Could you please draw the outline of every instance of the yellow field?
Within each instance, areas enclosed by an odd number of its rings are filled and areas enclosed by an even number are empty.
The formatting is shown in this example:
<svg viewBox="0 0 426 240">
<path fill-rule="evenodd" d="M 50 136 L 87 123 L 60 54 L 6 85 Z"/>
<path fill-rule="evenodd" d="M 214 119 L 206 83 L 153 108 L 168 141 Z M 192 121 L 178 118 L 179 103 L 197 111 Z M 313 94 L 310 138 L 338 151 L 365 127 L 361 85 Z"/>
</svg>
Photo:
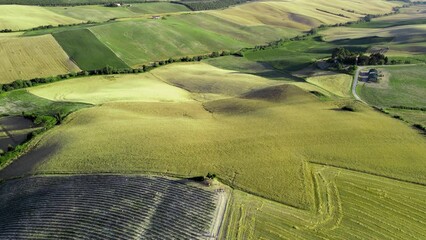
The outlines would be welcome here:
<svg viewBox="0 0 426 240">
<path fill-rule="evenodd" d="M 408 8 L 404 8 L 400 10 L 400 13 L 393 15 L 381 17 L 377 19 L 373 19 L 372 21 L 374 22 L 378 21 L 385 22 L 398 22 L 409 20 L 414 20 L 426 19 L 425 10 L 426 12 L 426 6 L 422 5 L 416 5 Z"/>
<path fill-rule="evenodd" d="M 10 37 L 0 38 L 0 66 L 0 83 L 9 83 L 19 79 L 25 80 L 37 77 L 45 77 L 54 76 L 74 71 L 76 72 L 81 70 L 74 64 L 56 41 L 51 35 L 42 35 L 44 36 L 30 37 Z"/>
<path fill-rule="evenodd" d="M 338 96 L 343 97 L 350 97 L 351 95 L 350 91 L 352 83 L 352 78 L 350 75 L 342 74 L 331 74 L 329 75 L 315 76 L 307 78 L 307 82 L 314 84 Z"/>
<path fill-rule="evenodd" d="M 142 74 L 138 75 L 124 75 L 102 76 L 98 76 L 80 79 L 75 79 L 64 81 L 59 84 L 52 84 L 44 85 L 30 89 L 30 92 L 44 98 L 55 101 L 84 102 L 94 104 L 99 104 L 107 102 L 128 101 L 157 102 L 180 102 L 191 101 L 190 94 L 184 90 L 169 85 L 157 79 L 150 74 Z"/>
<path fill-rule="evenodd" d="M 8 5 L 0 5 L 0 29 L 23 30 L 44 25 L 52 25 L 78 23 L 82 22 L 82 21 L 55 13 L 46 9 L 42 7 L 34 6 Z"/>
<path fill-rule="evenodd" d="M 266 1 L 250 3 L 237 6 L 224 10 L 208 12 L 210 14 L 243 25 L 253 26 L 262 25 L 270 25 L 294 28 L 302 30 L 308 30 L 323 24 L 328 24 L 341 23 L 355 20 L 367 14 L 377 14 L 390 12 L 394 6 L 399 4 L 386 1 L 378 0 L 364 2 L 336 0 L 331 1 L 323 0 L 314 1 L 304 0 L 296 0 L 294 1 Z M 355 10 L 355 13 L 344 10 L 345 9 Z"/>
<path fill-rule="evenodd" d="M 418 185 L 343 169 L 310 164 L 315 185 L 315 208 L 311 211 L 305 211 L 292 208 L 238 191 L 234 190 L 229 211 L 225 223 L 228 227 L 223 235 L 224 239 L 320 239 L 423 239 L 426 235 L 426 230 L 423 226 L 426 222 L 424 199 L 426 198 L 426 187 Z"/>
<path fill-rule="evenodd" d="M 190 64 L 175 64 L 152 71 L 155 76 L 191 92 L 195 101 L 188 101 L 185 97 L 172 102 L 160 102 L 156 101 L 108 103 L 72 114 L 66 123 L 48 133 L 35 150 L 47 154 L 40 156 L 47 160 L 37 168 L 36 172 L 160 172 L 185 176 L 204 175 L 208 172 L 214 172 L 226 183 L 241 189 L 300 208 L 313 208 L 315 202 L 312 179 L 306 164 L 309 161 L 322 162 L 418 182 L 425 182 L 425 165 L 421 159 L 426 153 L 426 142 L 424 138 L 402 123 L 362 106 L 359 112 L 337 111 L 335 103 L 320 101 L 313 95 L 295 86 L 261 78 L 194 63 Z M 105 91 L 112 91 L 113 87 L 99 88 L 90 96 L 96 100 L 96 95 L 106 97 Z M 66 81 L 47 85 L 57 91 Z M 139 74 L 140 81 L 153 78 L 151 74 Z M 116 91 L 124 95 L 127 90 L 120 88 Z M 208 69 L 210 75 L 200 74 Z M 90 81 L 90 78 L 83 78 L 79 81 Z M 136 86 L 129 84 L 129 91 Z M 49 92 L 47 86 L 42 92 Z M 214 95 L 214 97 L 202 97 L 206 95 Z M 158 90 L 157 95 L 164 94 Z M 140 87 L 140 93 L 145 91 Z"/>
</svg>

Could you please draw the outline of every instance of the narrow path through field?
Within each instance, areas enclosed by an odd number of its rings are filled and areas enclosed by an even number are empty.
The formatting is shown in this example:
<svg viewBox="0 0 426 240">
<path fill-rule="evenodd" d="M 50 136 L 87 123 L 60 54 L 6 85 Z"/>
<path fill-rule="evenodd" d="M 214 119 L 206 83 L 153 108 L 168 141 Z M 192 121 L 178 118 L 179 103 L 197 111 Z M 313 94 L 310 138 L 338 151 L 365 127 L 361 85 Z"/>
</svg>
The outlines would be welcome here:
<svg viewBox="0 0 426 240">
<path fill-rule="evenodd" d="M 368 104 L 362 100 L 358 95 L 356 91 L 357 84 L 358 84 L 359 75 L 360 71 L 364 69 L 366 67 L 358 67 L 354 76 L 352 87 L 352 93 L 356 100 L 360 101 L 366 104 Z"/>
</svg>

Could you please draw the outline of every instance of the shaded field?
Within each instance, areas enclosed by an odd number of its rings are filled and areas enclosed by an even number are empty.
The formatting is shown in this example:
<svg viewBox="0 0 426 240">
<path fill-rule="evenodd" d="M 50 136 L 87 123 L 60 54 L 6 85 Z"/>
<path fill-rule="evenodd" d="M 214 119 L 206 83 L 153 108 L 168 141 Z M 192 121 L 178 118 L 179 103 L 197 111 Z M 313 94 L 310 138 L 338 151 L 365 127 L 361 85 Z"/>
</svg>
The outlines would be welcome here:
<svg viewBox="0 0 426 240">
<path fill-rule="evenodd" d="M 58 113 L 69 112 L 73 112 L 77 110 L 82 108 L 91 106 L 91 104 L 77 102 L 53 101 L 34 95 L 30 93 L 26 90 L 14 90 L 16 91 L 5 92 L 0 95 L 0 114 L 5 115 L 20 115 L 24 112 L 28 114 L 45 115 L 54 115 Z"/>
<path fill-rule="evenodd" d="M 67 53 L 70 57 L 81 69 L 86 70 L 91 70 L 100 69 L 109 66 L 120 69 L 121 68 L 127 68 L 128 66 L 119 58 L 113 52 L 97 39 L 95 35 L 91 31 L 87 29 L 78 29 L 80 30 L 75 30 L 53 33 L 53 35 L 58 42 Z"/>
<path fill-rule="evenodd" d="M 313 184 L 304 162 L 312 159 L 316 161 L 416 182 L 425 183 L 423 158 L 426 144 L 424 138 L 401 122 L 390 118 L 361 105 L 356 112 L 337 111 L 338 106 L 332 101 L 323 102 L 318 97 L 299 87 L 297 83 L 286 84 L 253 75 L 215 68 L 201 63 L 188 64 L 173 64 L 155 70 L 149 73 L 168 83 L 188 91 L 196 101 L 156 102 L 132 102 L 108 103 L 72 114 L 66 123 L 52 130 L 33 151 L 54 148 L 54 154 L 41 154 L 38 158 L 44 161 L 34 172 L 112 172 L 121 173 L 131 171 L 141 172 L 148 171 L 191 176 L 204 175 L 208 172 L 216 173 L 224 182 L 238 188 L 297 207 L 309 209 L 313 206 Z M 93 94 L 103 95 L 103 88 Z M 146 74 L 140 74 L 141 78 L 153 76 Z M 65 82 L 59 82 L 48 86 L 60 85 Z M 82 78 L 81 83 L 87 82 L 88 78 Z"/>
<path fill-rule="evenodd" d="M 69 58 L 68 56 L 51 35 L 44 35 L 42 36 L 21 38 L 19 37 L 10 37 L 0 38 L 0 55 L 2 56 L 0 59 L 0 83 L 9 83 L 19 79 L 31 79 L 37 77 L 45 77 L 54 76 L 71 72 L 75 72 L 80 70 Z"/>
<path fill-rule="evenodd" d="M 156 177 L 102 175 L 96 176 L 85 175 L 81 176 L 60 176 L 30 177 L 7 181 L 0 184 L 0 239 L 27 239 L 35 237 L 49 239 L 77 238 L 98 239 L 116 239 L 120 238 L 143 239 L 147 238 L 152 239 L 205 239 L 210 233 L 219 196 L 211 189 L 198 187 L 187 184 L 183 181 Z"/>
<path fill-rule="evenodd" d="M 426 232 L 423 226 L 426 221 L 425 207 L 422 200 L 426 197 L 426 187 L 421 185 L 413 184 L 353 171 L 330 167 L 325 167 L 318 165 L 313 165 L 312 172 L 315 188 L 315 208 L 311 211 L 299 210 L 238 191 L 234 191 L 229 213 L 226 219 L 227 229 L 222 237 L 226 239 L 279 239 L 283 238 L 300 239 L 395 239 L 422 239 L 426 236 Z"/>
<path fill-rule="evenodd" d="M 179 4 L 175 4 L 166 2 L 151 2 L 153 3 L 146 2 L 148 3 L 133 4 L 129 7 L 106 7 L 99 5 L 82 6 L 52 7 L 48 7 L 47 9 L 53 12 L 76 19 L 87 21 L 106 21 L 110 19 L 116 18 L 131 17 L 139 16 L 145 14 L 155 14 L 176 12 L 191 11 L 183 5 Z"/>
<path fill-rule="evenodd" d="M 43 25 L 51 25 L 56 26 L 60 24 L 66 24 L 79 23 L 82 21 L 77 19 L 59 14 L 48 10 L 42 7 L 34 6 L 5 5 L 0 5 L 0 30 L 4 29 L 21 30 L 29 29 L 35 27 Z"/>
<path fill-rule="evenodd" d="M 4 117 L 0 118 L 0 149 L 4 152 L 8 151 L 10 146 L 15 147 L 23 142 L 27 139 L 27 135 L 33 131 L 34 131 L 33 125 L 32 121 L 19 116 L 13 117 Z"/>
<path fill-rule="evenodd" d="M 422 24 L 426 24 L 426 7 L 421 5 L 415 5 L 408 8 L 404 8 L 400 9 L 400 13 L 394 15 L 386 16 L 374 19 L 370 22 L 367 22 L 354 25 L 351 27 L 370 28 L 385 28 L 398 26 L 405 25 Z"/>
<path fill-rule="evenodd" d="M 326 41 L 350 40 L 360 39 L 373 36 L 381 38 L 387 38 L 388 40 L 382 43 L 375 43 L 375 45 L 389 48 L 389 54 L 394 55 L 403 55 L 403 53 L 420 54 L 426 54 L 426 45 L 424 41 L 426 34 L 426 24 L 415 24 L 413 25 L 407 25 L 384 28 L 365 28 L 347 27 L 331 28 L 321 32 L 321 33 Z"/>
<path fill-rule="evenodd" d="M 260 62 L 251 61 L 246 58 L 242 57 L 228 56 L 223 57 L 207 59 L 202 61 L 216 67 L 223 69 L 241 72 L 242 73 L 252 74 L 258 76 L 276 80 L 289 81 L 300 81 L 300 79 L 296 79 L 292 76 L 284 72 L 278 70 L 274 68 L 267 64 Z"/>
</svg>

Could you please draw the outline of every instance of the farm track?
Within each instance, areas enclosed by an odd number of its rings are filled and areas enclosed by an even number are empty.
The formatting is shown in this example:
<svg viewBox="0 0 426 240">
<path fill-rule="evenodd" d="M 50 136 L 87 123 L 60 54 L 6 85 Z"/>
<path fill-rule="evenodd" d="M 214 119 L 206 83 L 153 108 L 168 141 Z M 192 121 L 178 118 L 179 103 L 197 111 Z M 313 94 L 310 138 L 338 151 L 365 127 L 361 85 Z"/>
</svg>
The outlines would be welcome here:
<svg viewBox="0 0 426 240">
<path fill-rule="evenodd" d="M 216 205 L 223 196 L 212 191 L 185 184 L 179 181 L 156 177 L 96 175 L 83 175 L 84 176 L 52 177 L 30 177 L 7 181 L 0 185 L 0 239 L 28 239 L 34 236 L 41 236 L 45 239 L 69 238 L 90 239 L 143 239 L 147 238 L 162 239 L 204 239 L 207 232 L 212 229 L 214 214 L 224 214 Z M 222 204 L 226 204 L 227 197 L 221 200 Z"/>
</svg>

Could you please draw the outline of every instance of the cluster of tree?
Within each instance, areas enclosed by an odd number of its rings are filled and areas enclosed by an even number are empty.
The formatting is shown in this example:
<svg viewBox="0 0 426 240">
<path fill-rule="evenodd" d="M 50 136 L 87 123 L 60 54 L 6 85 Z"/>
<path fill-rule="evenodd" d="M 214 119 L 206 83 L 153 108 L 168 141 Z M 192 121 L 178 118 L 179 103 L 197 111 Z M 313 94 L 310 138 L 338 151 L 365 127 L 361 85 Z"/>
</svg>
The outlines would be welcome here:
<svg viewBox="0 0 426 240">
<path fill-rule="evenodd" d="M 401 106 L 393 106 L 390 108 L 399 109 L 413 110 L 418 111 L 426 111 L 426 107 L 417 107 Z"/>
<path fill-rule="evenodd" d="M 13 30 L 11 29 L 2 29 L 1 31 L 0 29 L 0 33 L 6 33 L 13 32 Z"/>
<path fill-rule="evenodd" d="M 368 65 L 381 65 L 388 64 L 388 57 L 381 53 L 374 53 L 370 55 L 365 55 L 364 53 L 354 52 L 343 47 L 340 47 L 333 50 L 331 58 L 328 61 L 329 63 L 334 64 L 338 66 L 349 65 L 359 65 L 363 66 Z"/>
<path fill-rule="evenodd" d="M 190 9 L 194 11 L 207 10 L 217 9 L 226 8 L 233 5 L 241 4 L 249 1 L 247 0 L 182 0 L 180 1 L 172 1 L 172 3 L 180 4 L 184 5 Z"/>
<path fill-rule="evenodd" d="M 328 11 L 321 9 L 316 8 L 316 10 L 322 12 L 333 15 L 346 18 L 350 18 L 349 17 L 342 14 L 339 14 Z"/>
</svg>

